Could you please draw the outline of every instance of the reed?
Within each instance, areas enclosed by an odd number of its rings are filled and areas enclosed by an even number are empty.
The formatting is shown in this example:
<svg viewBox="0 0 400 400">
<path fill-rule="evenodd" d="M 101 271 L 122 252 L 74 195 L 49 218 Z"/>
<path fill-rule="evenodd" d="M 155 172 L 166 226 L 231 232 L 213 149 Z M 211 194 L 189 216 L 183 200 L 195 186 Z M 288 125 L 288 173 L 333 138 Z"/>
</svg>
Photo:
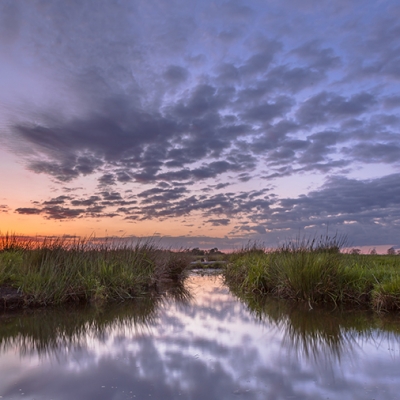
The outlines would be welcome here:
<svg viewBox="0 0 400 400">
<path fill-rule="evenodd" d="M 0 242 L 0 274 L 0 286 L 17 289 L 22 294 L 24 305 L 39 305 L 60 304 L 68 302 L 101 302 L 109 300 L 126 299 L 140 296 L 151 291 L 161 291 L 169 284 L 183 281 L 186 276 L 185 272 L 190 262 L 189 258 L 182 254 L 159 248 L 153 241 L 144 241 L 129 245 L 121 245 L 108 241 L 99 243 L 92 239 L 85 240 L 77 239 L 71 241 L 63 238 L 50 239 L 28 245 L 17 238 L 8 238 Z"/>
<path fill-rule="evenodd" d="M 317 303 L 333 303 L 337 304 L 350 303 L 361 306 L 367 306 L 379 311 L 400 310 L 400 256 L 389 256 L 346 254 L 339 252 L 346 242 L 344 237 L 333 237 L 323 236 L 318 238 L 296 240 L 287 242 L 278 249 L 270 250 L 266 249 L 261 246 L 248 246 L 240 251 L 233 254 L 224 271 L 225 280 L 229 287 L 237 293 L 248 294 L 268 294 L 276 297 L 308 302 L 310 308 Z"/>
</svg>

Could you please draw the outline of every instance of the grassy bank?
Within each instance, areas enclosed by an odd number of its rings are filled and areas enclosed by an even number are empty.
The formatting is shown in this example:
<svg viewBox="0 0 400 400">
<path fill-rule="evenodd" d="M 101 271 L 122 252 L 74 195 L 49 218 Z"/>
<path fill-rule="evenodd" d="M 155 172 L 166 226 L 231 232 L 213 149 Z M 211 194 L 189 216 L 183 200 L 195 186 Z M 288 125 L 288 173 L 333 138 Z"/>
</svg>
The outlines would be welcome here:
<svg viewBox="0 0 400 400">
<path fill-rule="evenodd" d="M 23 241 L 13 236 L 2 236 L 0 240 L 0 286 L 4 293 L 19 293 L 18 305 L 32 306 L 41 305 L 53 305 L 71 302 L 101 302 L 109 300 L 130 299 L 151 292 L 164 290 L 166 286 L 183 282 L 190 259 L 183 254 L 161 249 L 152 241 L 140 242 L 131 246 L 123 246 L 108 242 L 97 243 L 92 240 L 81 240 L 69 241 L 62 239 L 55 239 L 38 242 Z M 6 296 L 3 296 L 3 306 L 7 307 Z"/>
<path fill-rule="evenodd" d="M 231 255 L 231 260 L 224 270 L 225 281 L 233 292 L 244 295 L 250 293 L 261 294 L 268 294 L 276 297 L 308 302 L 310 307 L 316 303 L 325 303 L 329 302 L 337 304 L 349 303 L 370 307 L 377 311 L 400 310 L 400 256 L 346 254 L 340 253 L 340 248 L 344 241 L 340 239 L 325 237 L 318 240 L 305 240 L 286 243 L 280 248 L 273 250 L 267 250 L 255 246 L 244 249 Z"/>
</svg>

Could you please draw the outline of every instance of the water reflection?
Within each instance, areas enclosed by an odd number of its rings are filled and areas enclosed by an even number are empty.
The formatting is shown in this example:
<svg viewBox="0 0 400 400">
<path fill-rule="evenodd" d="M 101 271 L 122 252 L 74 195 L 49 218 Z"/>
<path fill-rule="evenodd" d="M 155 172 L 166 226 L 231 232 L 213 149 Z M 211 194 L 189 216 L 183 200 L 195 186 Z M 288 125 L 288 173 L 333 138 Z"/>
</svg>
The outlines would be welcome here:
<svg viewBox="0 0 400 400">
<path fill-rule="evenodd" d="M 11 347 L 17 347 L 21 355 L 35 354 L 42 356 L 55 354 L 59 355 L 64 350 L 68 351 L 73 346 L 82 346 L 82 342 L 91 337 L 95 337 L 102 341 L 110 330 L 124 331 L 135 334 L 143 330 L 148 331 L 156 324 L 159 310 L 165 302 L 172 301 L 186 305 L 193 297 L 184 285 L 177 285 L 162 293 L 138 297 L 133 301 L 101 306 L 92 306 L 27 310 L 22 313 L 5 314 L 0 317 L 1 324 L 0 335 L 0 351 L 5 351 Z"/>
<path fill-rule="evenodd" d="M 400 329 L 399 318 L 392 314 L 378 314 L 365 310 L 350 308 L 338 308 L 333 305 L 322 307 L 315 306 L 311 308 L 308 304 L 296 303 L 270 298 L 238 295 L 237 297 L 244 303 L 251 314 L 262 323 L 267 323 L 271 326 L 275 325 L 282 333 L 282 345 L 295 356 L 302 359 L 311 360 L 317 363 L 323 362 L 327 363 L 340 362 L 343 354 L 349 355 L 364 342 L 386 342 L 392 347 L 399 347 L 400 339 Z"/>
<path fill-rule="evenodd" d="M 271 301 L 263 303 L 237 300 L 222 283 L 219 277 L 191 277 L 187 287 L 193 297 L 189 298 L 186 292 L 169 296 L 140 299 L 136 302 L 99 309 L 44 311 L 4 317 L 0 321 L 0 396 L 5 399 L 24 397 L 31 399 L 149 399 L 231 399 L 235 398 L 258 399 L 354 399 L 361 398 L 391 399 L 396 397 L 400 389 L 399 325 L 398 321 L 362 313 L 298 309 L 283 303 Z"/>
</svg>

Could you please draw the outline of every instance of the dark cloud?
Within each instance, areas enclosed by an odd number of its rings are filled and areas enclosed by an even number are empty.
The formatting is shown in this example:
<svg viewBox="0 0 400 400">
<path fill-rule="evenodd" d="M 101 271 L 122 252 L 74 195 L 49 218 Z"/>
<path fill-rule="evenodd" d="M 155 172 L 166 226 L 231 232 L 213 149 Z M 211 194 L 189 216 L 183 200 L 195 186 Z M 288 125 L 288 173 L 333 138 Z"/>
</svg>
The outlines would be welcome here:
<svg viewBox="0 0 400 400">
<path fill-rule="evenodd" d="M 189 215 L 198 211 L 204 216 L 204 222 L 216 226 L 229 226 L 233 218 L 245 218 L 245 222 L 236 228 L 236 233 L 255 235 L 264 235 L 269 241 L 278 240 L 284 231 L 287 237 L 308 226 L 315 230 L 329 227 L 334 230 L 344 226 L 360 240 L 373 244 L 369 235 L 374 231 L 379 231 L 382 236 L 379 242 L 384 243 L 400 228 L 400 194 L 397 183 L 400 175 L 395 174 L 380 178 L 362 181 L 339 176 L 329 178 L 323 186 L 318 189 L 296 198 L 280 198 L 274 195 L 269 188 L 247 192 L 216 194 L 204 192 L 200 195 L 187 196 L 185 188 L 155 188 L 142 192 L 138 195 L 139 201 L 131 201 L 135 205 L 117 206 L 124 202 L 117 193 L 103 193 L 103 197 L 116 200 L 101 204 L 88 205 L 98 200 L 93 198 L 86 201 L 70 202 L 71 206 L 43 205 L 33 208 L 17 208 L 16 213 L 31 215 L 40 214 L 49 219 L 71 219 L 80 217 L 91 218 L 124 216 L 125 220 L 138 221 L 148 219 L 161 219 Z M 86 209 L 75 207 L 89 205 Z"/>
<path fill-rule="evenodd" d="M 346 231 L 354 232 L 360 243 L 368 241 L 371 245 L 374 240 L 384 243 L 389 241 L 391 236 L 399 229 L 400 213 L 400 190 L 396 182 L 400 177 L 398 173 L 380 178 L 368 180 L 359 180 L 342 177 L 332 177 L 319 189 L 297 198 L 278 200 L 279 207 L 275 207 L 273 214 L 254 215 L 253 220 L 255 222 L 265 218 L 265 226 L 273 230 L 288 229 L 294 234 L 296 229 L 304 228 L 307 224 L 313 226 L 315 230 L 328 226 L 332 229 L 347 227 Z M 374 231 L 382 235 L 378 240 Z"/>
<path fill-rule="evenodd" d="M 132 177 L 128 172 L 124 171 L 117 171 L 117 178 L 118 182 L 125 183 L 132 181 Z"/>
<path fill-rule="evenodd" d="M 220 183 L 214 186 L 213 187 L 217 190 L 222 189 L 230 185 L 232 183 Z"/>
<path fill-rule="evenodd" d="M 259 53 L 254 54 L 247 60 L 246 60 L 245 64 L 240 67 L 239 68 L 240 73 L 245 76 L 254 74 L 265 73 L 271 62 L 273 60 L 274 54 L 280 47 L 280 44 L 273 42 L 275 43 L 268 43 L 265 50 Z"/>
<path fill-rule="evenodd" d="M 183 2 L 160 7 L 154 3 L 100 2 L 67 3 L 55 0 L 45 3 L 34 0 L 28 3 L 5 1 L 0 3 L 0 60 L 3 72 L 0 83 L 4 89 L 0 94 L 2 128 L 0 141 L 32 172 L 49 176 L 54 186 L 50 196 L 37 195 L 42 201 L 29 200 L 15 212 L 27 215 L 39 214 L 50 219 L 118 217 L 138 221 L 200 215 L 207 224 L 234 225 L 233 234 L 263 235 L 315 225 L 322 226 L 324 219 L 362 236 L 356 225 L 373 226 L 366 208 L 362 214 L 352 213 L 351 222 L 344 218 L 348 205 L 338 192 L 347 193 L 349 185 L 360 189 L 371 188 L 368 197 L 379 203 L 380 195 L 372 193 L 373 181 L 367 181 L 364 164 L 379 164 L 376 177 L 383 181 L 399 167 L 400 151 L 399 139 L 400 119 L 396 112 L 399 106 L 399 12 L 393 0 L 377 7 L 371 2 L 344 2 L 289 1 L 289 7 L 277 1 L 245 3 L 241 1 Z M 283 198 L 278 193 L 288 191 L 286 177 L 296 182 L 292 190 L 307 187 L 314 177 L 316 182 L 326 181 L 326 185 L 301 197 Z M 332 195 L 338 209 L 330 214 L 327 195 Z M 260 192 L 272 182 L 277 193 Z M 393 234 L 398 222 L 385 220 Z M 79 181 L 80 188 L 65 186 L 65 182 Z M 377 218 L 383 218 L 377 206 L 371 206 Z M 389 213 L 396 214 L 393 206 L 381 206 Z"/>
<path fill-rule="evenodd" d="M 42 209 L 41 212 L 47 219 L 54 219 L 58 220 L 69 219 L 78 217 L 84 213 L 86 211 L 83 209 L 74 209 L 66 207 L 56 206 L 47 206 Z"/>
<path fill-rule="evenodd" d="M 98 180 L 100 186 L 111 186 L 116 184 L 115 175 L 113 174 L 103 174 Z"/>
<path fill-rule="evenodd" d="M 184 197 L 188 192 L 185 187 L 176 187 L 178 188 L 165 189 L 155 188 L 139 193 L 138 196 L 144 198 L 141 202 L 145 204 L 157 202 L 169 202 Z"/>
<path fill-rule="evenodd" d="M 287 135 L 290 133 L 296 133 L 299 129 L 299 125 L 292 121 L 288 120 L 282 120 L 275 124 L 265 127 L 262 135 L 256 137 L 252 142 L 250 146 L 251 151 L 257 154 L 264 153 L 268 150 L 274 149 L 284 142 L 288 143 Z M 296 140 L 296 143 L 304 143 L 306 146 L 305 142 Z M 293 139 L 289 142 L 294 143 Z"/>
<path fill-rule="evenodd" d="M 228 104 L 230 100 L 230 96 L 236 91 L 233 87 L 228 89 L 222 88 L 219 90 L 215 87 L 208 84 L 201 84 L 196 86 L 189 96 L 185 99 L 180 100 L 174 107 L 172 111 L 176 115 L 184 119 L 193 118 L 199 118 L 208 113 L 214 113 Z"/>
<path fill-rule="evenodd" d="M 174 84 L 177 84 L 186 81 L 189 75 L 189 72 L 184 68 L 180 66 L 174 65 L 169 65 L 164 74 L 164 77 L 170 82 Z"/>
<path fill-rule="evenodd" d="M 43 202 L 43 205 L 59 205 L 63 204 L 67 201 L 73 199 L 69 196 L 62 195 L 60 196 L 59 196 L 50 200 L 46 201 Z"/>
<path fill-rule="evenodd" d="M 204 222 L 206 222 L 212 224 L 214 226 L 227 226 L 230 222 L 230 220 L 229 219 L 225 219 L 221 218 L 223 219 L 209 219 Z"/>
<path fill-rule="evenodd" d="M 230 1 L 229 2 L 225 2 L 219 5 L 218 9 L 219 7 L 220 12 L 236 21 L 246 21 L 253 16 L 254 12 L 249 6 L 242 4 Z"/>
<path fill-rule="evenodd" d="M 344 153 L 348 155 L 353 159 L 355 159 L 364 163 L 400 163 L 400 141 L 395 142 L 379 143 L 360 143 L 355 146 L 351 148 L 345 148 Z"/>
<path fill-rule="evenodd" d="M 300 46 L 292 51 L 292 53 L 307 61 L 310 61 L 309 67 L 324 71 L 341 66 L 341 61 L 340 57 L 336 56 L 334 50 L 331 48 L 321 48 L 319 41 L 314 40 Z"/>
<path fill-rule="evenodd" d="M 102 191 L 104 192 L 100 192 L 100 193 L 102 197 L 105 201 L 116 201 L 122 200 L 121 194 L 118 192 L 114 192 Z"/>
<path fill-rule="evenodd" d="M 243 33 L 243 30 L 236 28 L 230 28 L 232 29 L 224 30 L 220 31 L 218 34 L 218 39 L 219 39 L 224 42 L 228 43 L 232 43 L 235 40 L 240 38 Z"/>
<path fill-rule="evenodd" d="M 7 1 L 2 3 L 2 8 L 0 14 L 0 34 L 1 42 L 7 45 L 11 45 L 15 42 L 19 35 L 21 26 L 21 17 L 20 10 L 18 6 L 15 2 Z"/>
<path fill-rule="evenodd" d="M 240 77 L 240 72 L 238 68 L 234 64 L 228 63 L 222 63 L 222 64 L 218 66 L 218 80 L 222 83 L 228 83 L 232 82 L 239 81 Z"/>
<path fill-rule="evenodd" d="M 379 74 L 397 80 L 400 78 L 400 73 L 397 67 L 400 60 L 400 49 L 398 45 L 398 37 L 400 33 L 400 25 L 397 18 L 388 14 L 384 18 L 375 20 L 363 43 L 362 50 L 366 51 L 368 49 L 370 52 L 370 56 L 360 62 L 360 67 L 361 72 L 370 77 L 376 74 Z"/>
<path fill-rule="evenodd" d="M 79 173 L 75 168 L 74 163 L 70 162 L 66 162 L 63 164 L 58 164 L 55 162 L 38 161 L 34 161 L 29 164 L 28 168 L 32 171 L 39 174 L 44 173 L 50 175 L 54 177 L 58 180 L 62 182 L 68 182 L 78 177 Z"/>
<path fill-rule="evenodd" d="M 85 212 L 83 209 L 76 209 L 54 205 L 55 206 L 48 206 L 41 208 L 17 208 L 15 211 L 20 214 L 31 215 L 37 215 L 41 214 L 47 219 L 54 219 L 59 220 L 70 219 L 78 217 Z"/>
<path fill-rule="evenodd" d="M 297 116 L 300 123 L 308 125 L 321 124 L 331 119 L 348 117 L 361 114 L 368 110 L 377 101 L 373 95 L 369 93 L 359 93 L 347 98 L 338 94 L 325 92 L 321 92 L 302 103 L 297 112 Z"/>
<path fill-rule="evenodd" d="M 39 214 L 41 213 L 41 209 L 33 208 L 18 208 L 14 211 L 20 214 L 30 215 L 34 215 Z"/>
<path fill-rule="evenodd" d="M 281 117 L 290 109 L 293 104 L 293 100 L 288 97 L 284 96 L 280 96 L 271 102 L 265 102 L 253 107 L 249 108 L 243 115 L 244 118 L 253 122 L 267 122 L 273 120 L 274 118 Z"/>
<path fill-rule="evenodd" d="M 6 205 L 2 204 L 4 205 L 0 205 L 0 213 L 8 213 L 10 209 L 10 207 Z"/>
<path fill-rule="evenodd" d="M 71 203 L 74 206 L 92 206 L 102 199 L 98 196 L 91 196 L 87 199 L 72 200 Z M 119 198 L 117 198 L 118 200 L 122 197 L 119 196 Z M 103 197 L 105 198 L 104 195 Z"/>
<path fill-rule="evenodd" d="M 53 176 L 60 181 L 69 181 L 81 175 L 86 175 L 100 171 L 102 166 L 107 165 L 126 169 L 117 171 L 117 179 L 124 181 L 129 181 L 129 169 L 148 169 L 154 173 L 162 164 L 162 158 L 158 163 L 156 158 L 164 142 L 164 148 L 168 147 L 168 139 L 181 132 L 176 122 L 156 115 L 152 116 L 144 111 L 132 109 L 130 104 L 115 99 L 106 101 L 102 114 L 92 116 L 85 120 L 77 120 L 62 122 L 49 121 L 52 127 L 20 125 L 14 127 L 15 134 L 25 142 L 30 144 L 38 155 L 44 154 L 49 161 L 36 160 L 28 155 L 30 169 L 38 173 L 45 173 Z M 99 183 L 112 183 L 109 171 Z M 151 145 L 154 141 L 158 141 L 156 153 Z"/>
<path fill-rule="evenodd" d="M 91 206 L 86 209 L 86 213 L 93 214 L 95 215 L 93 216 L 98 216 L 102 213 L 105 208 L 105 206 L 93 205 L 95 206 Z M 119 215 L 115 213 L 108 213 L 100 216 L 114 216 Z"/>
<path fill-rule="evenodd" d="M 308 87 L 313 86 L 320 82 L 326 76 L 318 70 L 310 68 L 294 67 L 290 68 L 286 66 L 279 66 L 270 71 L 267 76 L 267 80 L 263 84 L 264 87 L 269 89 L 288 90 L 289 92 L 296 93 L 301 90 Z"/>
<path fill-rule="evenodd" d="M 239 231 L 252 232 L 254 232 L 258 234 L 264 234 L 266 233 L 266 229 L 265 226 L 261 225 L 255 225 L 251 226 L 243 225 L 239 227 Z"/>
<path fill-rule="evenodd" d="M 400 107 L 400 96 L 391 96 L 384 99 L 384 106 L 389 109 Z"/>
</svg>

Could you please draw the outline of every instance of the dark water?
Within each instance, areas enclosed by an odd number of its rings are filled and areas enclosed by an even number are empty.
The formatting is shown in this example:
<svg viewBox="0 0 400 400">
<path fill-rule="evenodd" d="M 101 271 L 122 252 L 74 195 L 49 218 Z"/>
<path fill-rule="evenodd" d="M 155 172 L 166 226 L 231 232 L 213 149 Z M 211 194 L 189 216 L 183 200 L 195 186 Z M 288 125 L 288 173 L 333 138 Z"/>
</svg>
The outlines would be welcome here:
<svg viewBox="0 0 400 400">
<path fill-rule="evenodd" d="M 176 294 L 174 299 L 144 299 L 136 303 L 126 303 L 105 308 L 88 308 L 83 310 L 43 311 L 0 317 L 0 398 L 9 399 L 201 399 L 400 399 L 400 318 L 356 312 L 325 311 L 291 306 L 286 303 L 270 301 L 262 305 L 250 302 L 246 305 L 233 297 L 218 277 L 193 276 L 187 283 L 193 298 Z"/>
</svg>

